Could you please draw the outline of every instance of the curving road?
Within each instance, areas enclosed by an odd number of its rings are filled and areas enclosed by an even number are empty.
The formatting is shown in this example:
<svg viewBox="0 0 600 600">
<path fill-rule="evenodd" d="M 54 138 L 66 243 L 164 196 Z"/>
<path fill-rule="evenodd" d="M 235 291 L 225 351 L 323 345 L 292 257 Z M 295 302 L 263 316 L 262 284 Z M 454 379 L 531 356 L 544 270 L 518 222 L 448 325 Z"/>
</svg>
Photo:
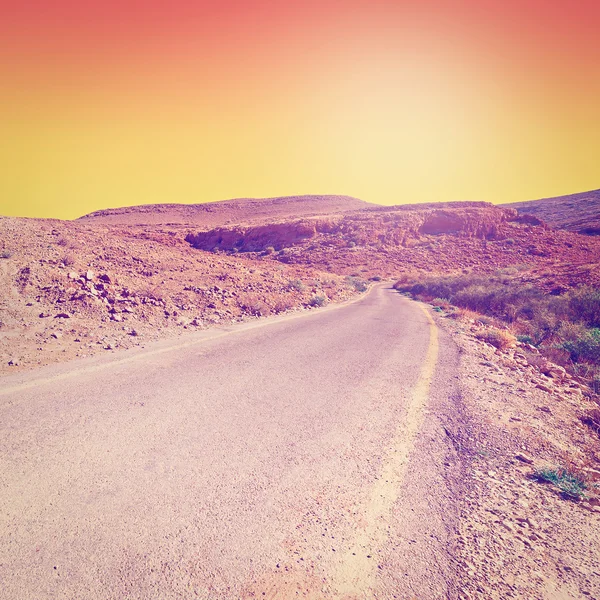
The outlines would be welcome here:
<svg viewBox="0 0 600 600">
<path fill-rule="evenodd" d="M 0 598 L 7 599 L 334 598 L 455 598 L 457 582 L 452 565 L 451 539 L 456 516 L 448 473 L 453 460 L 439 418 L 456 392 L 456 351 L 423 308 L 382 285 L 353 303 L 294 316 L 203 332 L 136 351 L 74 362 L 0 380 Z"/>
</svg>

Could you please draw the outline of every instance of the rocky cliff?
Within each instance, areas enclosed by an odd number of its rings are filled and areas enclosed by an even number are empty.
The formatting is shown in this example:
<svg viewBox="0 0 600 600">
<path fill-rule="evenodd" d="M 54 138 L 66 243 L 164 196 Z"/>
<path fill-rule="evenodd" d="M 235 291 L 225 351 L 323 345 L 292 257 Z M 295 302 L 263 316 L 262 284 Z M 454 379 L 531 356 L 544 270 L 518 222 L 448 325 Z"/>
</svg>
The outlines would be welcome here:
<svg viewBox="0 0 600 600">
<path fill-rule="evenodd" d="M 502 236 L 500 229 L 503 223 L 516 220 L 518 215 L 514 209 L 500 208 L 486 203 L 462 205 L 458 202 L 456 207 L 439 208 L 428 206 L 418 206 L 411 210 L 392 207 L 386 210 L 370 211 L 358 211 L 344 215 L 334 215 L 326 218 L 296 219 L 263 225 L 223 227 L 187 234 L 186 239 L 193 247 L 204 250 L 220 250 L 228 252 L 258 252 L 270 249 L 280 250 L 318 238 L 318 242 L 339 245 L 378 245 L 403 246 L 423 236 L 450 235 L 465 238 L 496 239 Z"/>
</svg>

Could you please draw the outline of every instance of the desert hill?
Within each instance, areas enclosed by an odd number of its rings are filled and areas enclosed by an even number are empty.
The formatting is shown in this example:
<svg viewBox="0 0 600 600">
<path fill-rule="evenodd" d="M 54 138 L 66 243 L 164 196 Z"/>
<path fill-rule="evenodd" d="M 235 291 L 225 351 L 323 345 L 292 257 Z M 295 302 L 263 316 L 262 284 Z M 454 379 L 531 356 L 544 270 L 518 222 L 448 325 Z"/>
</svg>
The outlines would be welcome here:
<svg viewBox="0 0 600 600">
<path fill-rule="evenodd" d="M 204 227 L 215 227 L 232 223 L 250 222 L 293 217 L 332 214 L 364 209 L 374 205 L 352 197 L 332 195 L 305 195 L 261 199 L 253 198 L 243 198 L 196 204 L 162 204 L 146 205 L 100 210 L 80 217 L 80 221 L 116 225 L 141 225 L 192 224 Z"/>
<path fill-rule="evenodd" d="M 341 196 L 311 196 L 261 200 L 241 199 L 206 205 L 159 205 L 100 211 L 74 221 L 0 217 L 0 371 L 27 368 L 104 351 L 140 345 L 149 340 L 213 325 L 319 306 L 347 299 L 365 289 L 369 280 L 394 279 L 405 273 L 489 273 L 498 269 L 519 267 L 520 278 L 555 294 L 582 284 L 600 285 L 600 238 L 552 229 L 533 216 L 519 214 L 514 208 L 474 202 L 415 205 L 380 206 Z"/>
<path fill-rule="evenodd" d="M 587 235 L 600 235 L 600 189 L 592 191 L 557 197 L 507 204 L 503 205 L 517 210 L 521 214 L 533 215 L 555 228 L 564 229 Z"/>
<path fill-rule="evenodd" d="M 563 305 L 580 285 L 600 289 L 600 237 L 550 227 L 533 214 L 482 202 L 381 206 L 343 197 L 301 197 L 263 200 L 237 200 L 198 206 L 162 205 L 100 211 L 73 221 L 0 217 L 0 375 L 94 355 L 133 350 L 153 341 L 221 325 L 302 310 L 314 310 L 355 297 L 377 281 L 423 283 L 432 275 L 453 275 L 456 281 L 472 283 L 461 298 L 489 298 L 488 305 L 528 289 L 545 299 L 529 303 L 530 320 L 545 336 L 552 360 L 571 355 L 547 334 L 562 330 L 580 335 L 577 323 L 561 322 L 547 307 Z M 478 597 L 483 578 L 498 590 L 484 597 L 538 597 L 541 568 L 588 592 L 590 570 L 595 568 L 597 530 L 590 525 L 600 509 L 600 501 L 590 484 L 599 478 L 596 406 L 592 400 L 589 365 L 584 363 L 574 376 L 542 355 L 529 334 L 516 339 L 491 315 L 451 307 L 456 300 L 444 290 L 428 297 L 447 324 L 442 343 L 458 344 L 461 360 L 442 359 L 439 380 L 456 380 L 460 393 L 446 395 L 454 412 L 432 411 L 434 417 L 448 424 L 423 438 L 428 456 L 434 439 L 449 437 L 446 445 L 431 460 L 447 460 L 448 477 L 469 481 L 460 514 L 468 515 L 457 532 L 456 561 L 469 567 L 469 598 Z M 548 481 L 543 486 L 532 478 L 533 469 L 547 464 L 574 467 L 590 481 L 589 498 L 564 500 Z M 365 335 L 343 320 L 343 309 L 336 314 L 352 345 L 350 356 L 369 356 L 359 379 L 390 372 L 388 360 L 377 367 L 361 344 Z M 320 361 L 336 348 L 324 332 L 319 347 L 299 345 L 301 355 Z M 117 403 L 127 419 L 146 425 L 137 397 Z M 89 399 L 112 377 L 108 371 L 80 388 Z M 52 408 L 63 432 L 61 406 L 75 405 L 77 428 L 82 421 L 78 404 L 62 399 Z M 378 331 L 392 339 L 395 354 L 410 346 L 380 323 Z M 144 364 L 168 373 L 174 363 L 161 355 Z M 579 338 L 593 351 L 599 347 L 593 334 Z M 465 455 L 465 470 L 454 462 L 458 451 Z M 565 547 L 569 550 L 569 579 L 565 579 Z M 256 351 L 257 360 L 273 368 L 269 358 Z M 374 320 L 370 315 L 365 326 L 368 337 Z M 404 379 L 396 388 L 404 395 Z M 392 368 L 390 378 L 403 373 Z M 222 360 L 231 361 L 230 350 Z"/>
<path fill-rule="evenodd" d="M 265 224 L 232 225 L 187 235 L 185 239 L 198 249 L 232 251 L 262 251 L 269 247 L 277 250 L 298 245 L 321 234 L 329 235 L 335 246 L 343 247 L 348 244 L 355 248 L 357 244 L 364 246 L 407 246 L 422 235 L 453 234 L 461 237 L 488 238 L 493 239 L 498 235 L 500 226 L 504 221 L 518 219 L 517 212 L 511 209 L 498 208 L 486 203 L 458 202 L 438 205 L 424 204 L 372 208 L 349 213 L 308 218 L 273 221 Z"/>
<path fill-rule="evenodd" d="M 481 202 L 457 202 L 453 203 L 380 207 L 344 214 L 302 219 L 291 219 L 265 224 L 243 224 L 189 232 L 185 238 L 191 246 L 201 251 L 220 255 L 252 257 L 264 263 L 273 262 L 288 265 L 302 265 L 322 271 L 366 279 L 377 276 L 388 278 L 410 271 L 426 274 L 470 271 L 486 273 L 499 269 L 519 266 L 525 280 L 534 282 L 555 294 L 574 286 L 585 284 L 600 285 L 600 240 L 566 231 L 552 229 L 534 216 L 520 214 L 514 209 Z"/>
</svg>

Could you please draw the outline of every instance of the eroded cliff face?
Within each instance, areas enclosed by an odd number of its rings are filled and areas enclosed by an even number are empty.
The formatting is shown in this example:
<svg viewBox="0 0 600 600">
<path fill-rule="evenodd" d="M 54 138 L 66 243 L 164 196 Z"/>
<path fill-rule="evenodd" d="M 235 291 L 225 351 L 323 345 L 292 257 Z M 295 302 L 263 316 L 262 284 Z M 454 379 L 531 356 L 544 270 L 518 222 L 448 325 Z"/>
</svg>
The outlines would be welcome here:
<svg viewBox="0 0 600 600">
<path fill-rule="evenodd" d="M 279 250 L 315 236 L 317 231 L 317 221 L 301 220 L 248 227 L 239 227 L 241 226 L 219 228 L 186 236 L 186 240 L 195 248 L 206 250 L 244 251 L 251 252 L 261 251 L 269 247 Z"/>
<path fill-rule="evenodd" d="M 260 252 L 269 249 L 280 250 L 311 241 L 339 245 L 343 244 L 405 246 L 425 235 L 450 235 L 463 238 L 498 239 L 503 236 L 501 229 L 502 224 L 517 219 L 517 211 L 482 203 L 477 206 L 459 206 L 455 208 L 427 208 L 419 207 L 412 210 L 391 208 L 386 211 L 361 211 L 347 215 L 324 218 L 300 219 L 253 226 L 224 227 L 188 234 L 186 239 L 193 247 L 204 250 L 219 250 L 229 252 Z"/>
<path fill-rule="evenodd" d="M 478 208 L 434 210 L 425 215 L 423 223 L 419 229 L 420 234 L 434 235 L 445 234 L 458 235 L 464 237 L 473 237 L 481 239 L 496 239 L 499 233 L 499 226 L 506 221 L 514 220 L 517 216 L 517 212 L 512 209 L 501 209 L 491 206 L 483 208 Z"/>
</svg>

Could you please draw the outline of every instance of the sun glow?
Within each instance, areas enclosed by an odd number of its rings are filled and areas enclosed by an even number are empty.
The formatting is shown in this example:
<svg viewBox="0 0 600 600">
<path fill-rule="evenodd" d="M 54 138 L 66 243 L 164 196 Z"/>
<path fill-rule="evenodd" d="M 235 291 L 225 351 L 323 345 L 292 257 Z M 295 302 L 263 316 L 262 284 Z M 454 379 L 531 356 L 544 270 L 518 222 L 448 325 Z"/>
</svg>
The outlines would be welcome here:
<svg viewBox="0 0 600 600">
<path fill-rule="evenodd" d="M 0 185 L 0 214 L 71 218 L 99 208 L 154 202 L 201 202 L 239 196 L 270 196 L 301 193 L 340 193 L 383 204 L 469 199 L 501 202 L 567 193 L 599 187 L 595 156 L 600 126 L 600 42 L 594 32 L 600 21 L 598 3 L 582 2 L 568 11 L 559 2 L 489 2 L 434 0 L 423 2 L 308 2 L 301 5 L 274 2 L 174 3 L 148 2 L 141 16 L 133 5 L 110 2 L 94 8 L 52 0 L 35 12 L 6 14 L 0 22 L 0 75 L 3 176 Z"/>
</svg>

